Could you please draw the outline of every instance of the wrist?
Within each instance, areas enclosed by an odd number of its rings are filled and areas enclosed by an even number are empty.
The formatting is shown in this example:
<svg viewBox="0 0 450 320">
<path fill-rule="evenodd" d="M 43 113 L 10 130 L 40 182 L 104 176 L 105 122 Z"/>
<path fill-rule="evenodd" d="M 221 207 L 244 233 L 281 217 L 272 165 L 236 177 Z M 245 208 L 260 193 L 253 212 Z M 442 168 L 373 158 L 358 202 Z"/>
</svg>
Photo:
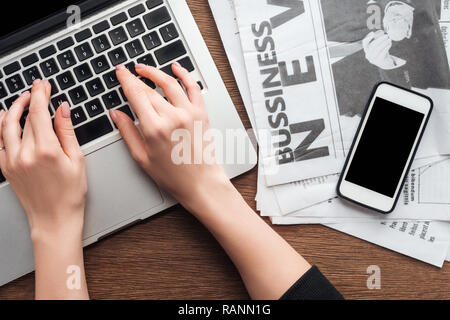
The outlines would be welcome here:
<svg viewBox="0 0 450 320">
<path fill-rule="evenodd" d="M 180 202 L 186 209 L 196 216 L 199 217 L 213 213 L 217 213 L 219 212 L 218 208 L 226 208 L 233 200 L 242 198 L 239 193 L 224 172 L 219 172 L 213 175 L 208 175 L 206 179 L 204 180 L 199 179 L 196 185 L 193 186 L 193 192 L 191 192 L 191 196 Z"/>
<path fill-rule="evenodd" d="M 34 246 L 45 246 L 57 244 L 62 244 L 63 246 L 72 243 L 76 243 L 77 245 L 81 245 L 82 239 L 84 220 L 84 210 L 77 210 L 69 214 L 54 215 L 36 214 L 32 216 L 38 217 L 37 221 L 30 221 L 30 235 Z"/>
</svg>

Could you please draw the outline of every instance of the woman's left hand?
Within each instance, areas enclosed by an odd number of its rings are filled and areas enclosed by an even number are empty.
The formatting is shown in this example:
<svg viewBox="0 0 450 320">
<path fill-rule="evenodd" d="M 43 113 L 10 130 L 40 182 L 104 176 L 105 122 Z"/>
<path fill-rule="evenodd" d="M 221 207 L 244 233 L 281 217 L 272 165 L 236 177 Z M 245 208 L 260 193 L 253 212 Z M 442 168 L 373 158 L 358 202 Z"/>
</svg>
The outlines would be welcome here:
<svg viewBox="0 0 450 320">
<path fill-rule="evenodd" d="M 84 159 L 73 129 L 69 104 L 65 102 L 56 110 L 53 129 L 52 120 L 48 109 L 51 92 L 51 86 L 48 81 L 36 80 L 33 85 L 32 92 L 25 92 L 14 102 L 8 112 L 0 111 L 0 168 L 16 194 L 27 214 L 31 231 L 31 238 L 33 242 L 36 271 L 35 275 L 36 287 L 35 293 L 37 299 L 89 299 L 84 271 L 82 235 L 87 187 Z M 28 106 L 28 116 L 22 133 L 20 122 L 25 110 Z"/>
<path fill-rule="evenodd" d="M 23 206 L 28 216 L 33 239 L 57 232 L 68 232 L 77 233 L 81 236 L 87 187 L 83 155 L 81 151 L 73 129 L 70 114 L 70 109 L 66 101 L 57 111 L 55 117 L 55 130 L 53 130 L 52 120 L 48 109 L 51 90 L 51 86 L 48 81 L 37 80 L 33 85 L 32 92 L 25 92 L 15 101 L 8 112 L 0 112 L 0 147 L 5 147 L 0 153 L 0 167 Z M 20 120 L 25 110 L 29 105 L 29 114 L 22 134 Z"/>
</svg>

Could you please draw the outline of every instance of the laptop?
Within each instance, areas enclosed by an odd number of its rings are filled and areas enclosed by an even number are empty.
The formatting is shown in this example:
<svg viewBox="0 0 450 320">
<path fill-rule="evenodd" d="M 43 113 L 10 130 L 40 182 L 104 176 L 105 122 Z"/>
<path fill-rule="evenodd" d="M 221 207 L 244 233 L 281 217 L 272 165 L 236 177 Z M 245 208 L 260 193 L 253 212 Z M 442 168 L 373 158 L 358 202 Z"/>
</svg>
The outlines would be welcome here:
<svg viewBox="0 0 450 320">
<path fill-rule="evenodd" d="M 84 246 L 96 242 L 118 230 L 147 218 L 177 204 L 174 200 L 157 187 L 131 158 L 124 142 L 109 117 L 108 109 L 120 109 L 137 121 L 115 76 L 115 65 L 124 63 L 132 72 L 135 63 L 151 64 L 170 74 L 170 66 L 175 60 L 188 69 L 201 86 L 212 128 L 219 130 L 224 136 L 230 132 L 244 132 L 243 126 L 187 5 L 184 0 L 132 0 L 126 1 L 106 0 L 64 1 L 9 1 L 7 12 L 20 13 L 20 18 L 2 19 L 0 31 L 0 104 L 6 111 L 21 92 L 30 89 L 33 81 L 38 78 L 48 79 L 54 88 L 49 109 L 52 115 L 62 101 L 68 101 L 71 107 L 76 134 L 85 155 L 89 188 L 84 231 Z M 7 181 L 0 175 L 0 286 L 34 270 L 33 252 L 26 215 Z M 224 168 L 231 179 L 253 168 L 256 162 L 256 154 L 248 137 L 245 133 L 244 141 L 248 147 L 242 147 L 242 143 L 218 147 L 226 154 L 237 154 L 238 161 L 227 161 Z M 155 87 L 151 81 L 146 81 L 147 85 Z M 20 124 L 25 123 L 26 113 Z"/>
</svg>

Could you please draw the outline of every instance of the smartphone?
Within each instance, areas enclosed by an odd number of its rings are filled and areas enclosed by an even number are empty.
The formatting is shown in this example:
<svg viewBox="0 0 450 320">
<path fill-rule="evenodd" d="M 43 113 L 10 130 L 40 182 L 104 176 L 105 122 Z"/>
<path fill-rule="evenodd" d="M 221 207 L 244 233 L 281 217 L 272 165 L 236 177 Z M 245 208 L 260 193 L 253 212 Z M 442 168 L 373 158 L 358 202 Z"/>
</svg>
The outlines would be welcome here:
<svg viewBox="0 0 450 320">
<path fill-rule="evenodd" d="M 394 210 L 403 186 L 407 174 L 410 168 L 432 111 L 433 103 L 430 97 L 384 82 L 377 85 L 374 90 L 364 113 L 341 175 L 337 188 L 338 195 L 342 198 L 362 206 L 384 214 L 390 213 Z"/>
</svg>

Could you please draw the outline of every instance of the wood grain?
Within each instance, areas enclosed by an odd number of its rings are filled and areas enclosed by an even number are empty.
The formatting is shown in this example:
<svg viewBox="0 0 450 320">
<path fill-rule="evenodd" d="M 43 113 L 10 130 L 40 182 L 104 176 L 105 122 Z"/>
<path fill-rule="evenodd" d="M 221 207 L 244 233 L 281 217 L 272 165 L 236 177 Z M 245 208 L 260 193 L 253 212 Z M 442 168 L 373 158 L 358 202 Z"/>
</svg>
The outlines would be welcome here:
<svg viewBox="0 0 450 320">
<path fill-rule="evenodd" d="M 178 206 L 89 247 L 85 251 L 86 268 L 91 298 L 98 299 L 247 299 L 248 295 L 234 266 L 214 239 L 188 212 Z M 450 270 L 448 262 L 442 270 L 324 227 L 314 226 L 288 226 L 274 227 L 293 247 L 312 263 L 318 265 L 322 271 L 347 299 L 450 299 Z M 191 9 L 232 98 L 246 127 L 250 125 L 213 19 L 206 0 L 187 0 Z M 31 274 L 0 288 L 0 299 L 32 299 L 34 294 L 34 276 Z M 255 200 L 257 172 L 254 170 L 233 181 L 250 205 L 255 209 Z M 382 290 L 368 290 L 366 284 L 367 279 L 366 268 L 371 265 L 377 265 L 382 269 Z"/>
</svg>

